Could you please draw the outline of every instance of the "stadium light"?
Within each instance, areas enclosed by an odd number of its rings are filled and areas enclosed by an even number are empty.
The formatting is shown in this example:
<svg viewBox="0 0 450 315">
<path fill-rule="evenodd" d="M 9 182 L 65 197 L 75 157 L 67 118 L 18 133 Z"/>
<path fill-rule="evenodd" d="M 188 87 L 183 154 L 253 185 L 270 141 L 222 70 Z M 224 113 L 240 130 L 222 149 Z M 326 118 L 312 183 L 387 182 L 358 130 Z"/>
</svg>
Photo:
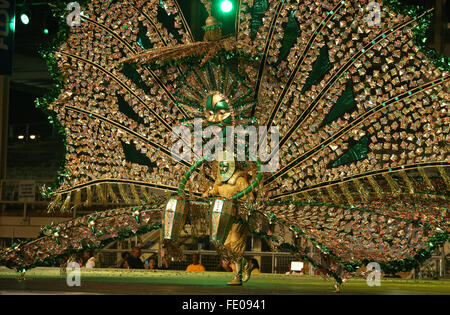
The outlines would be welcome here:
<svg viewBox="0 0 450 315">
<path fill-rule="evenodd" d="M 15 16 L 11 19 L 10 24 L 10 31 L 14 33 L 15 31 Z"/>
<path fill-rule="evenodd" d="M 232 2 L 229 0 L 225 0 L 221 2 L 220 7 L 222 11 L 226 13 L 231 11 L 233 7 Z"/>
<path fill-rule="evenodd" d="M 30 21 L 30 20 L 29 16 L 26 13 L 22 13 L 20 16 L 21 21 L 24 25 L 28 25 Z"/>
</svg>

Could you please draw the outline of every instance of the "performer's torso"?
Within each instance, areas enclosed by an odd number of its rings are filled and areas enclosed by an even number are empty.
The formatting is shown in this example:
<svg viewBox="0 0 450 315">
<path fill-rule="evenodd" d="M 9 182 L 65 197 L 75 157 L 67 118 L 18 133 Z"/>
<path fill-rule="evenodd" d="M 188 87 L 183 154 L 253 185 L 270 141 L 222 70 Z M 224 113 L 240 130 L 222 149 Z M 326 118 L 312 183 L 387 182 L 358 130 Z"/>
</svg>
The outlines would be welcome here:
<svg viewBox="0 0 450 315">
<path fill-rule="evenodd" d="M 240 188 L 238 185 L 234 184 L 234 185 L 227 184 L 223 184 L 219 186 L 218 187 L 218 192 L 219 196 L 225 198 L 229 199 L 235 194 L 239 193 L 241 189 Z"/>
</svg>

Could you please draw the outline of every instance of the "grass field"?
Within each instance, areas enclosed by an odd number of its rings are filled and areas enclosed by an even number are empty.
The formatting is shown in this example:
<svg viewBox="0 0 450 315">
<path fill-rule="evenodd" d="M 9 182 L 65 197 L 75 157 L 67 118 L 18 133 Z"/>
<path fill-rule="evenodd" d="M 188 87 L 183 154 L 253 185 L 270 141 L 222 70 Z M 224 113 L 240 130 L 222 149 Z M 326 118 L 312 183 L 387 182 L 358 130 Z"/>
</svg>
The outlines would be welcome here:
<svg viewBox="0 0 450 315">
<path fill-rule="evenodd" d="M 320 277 L 312 277 L 293 275 L 263 274 L 253 275 L 251 279 L 241 287 L 232 287 L 225 285 L 232 277 L 232 273 L 218 272 L 198 272 L 134 270 L 108 269 L 81 270 L 81 286 L 69 287 L 66 282 L 66 276 L 60 274 L 59 268 L 36 268 L 27 272 L 24 280 L 17 280 L 17 274 L 13 271 L 0 266 L 0 294 L 24 294 L 31 293 L 48 294 L 52 293 L 61 294 L 71 294 L 75 293 L 90 294 L 143 294 L 212 295 L 269 295 L 334 294 L 334 282 L 331 278 L 328 282 Z M 384 294 L 388 295 L 445 294 L 450 294 L 450 280 L 419 280 L 381 279 L 381 286 L 369 287 L 364 279 L 351 279 L 342 286 L 341 294 Z"/>
</svg>

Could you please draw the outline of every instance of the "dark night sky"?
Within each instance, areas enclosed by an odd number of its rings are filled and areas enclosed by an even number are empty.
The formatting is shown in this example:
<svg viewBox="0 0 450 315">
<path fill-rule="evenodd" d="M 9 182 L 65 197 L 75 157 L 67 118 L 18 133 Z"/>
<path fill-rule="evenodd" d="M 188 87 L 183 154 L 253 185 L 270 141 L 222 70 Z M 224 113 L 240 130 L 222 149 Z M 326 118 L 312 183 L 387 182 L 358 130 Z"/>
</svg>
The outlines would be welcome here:
<svg viewBox="0 0 450 315">
<path fill-rule="evenodd" d="M 38 52 L 41 47 L 49 42 L 55 36 L 57 29 L 57 22 L 51 15 L 48 5 L 35 5 L 31 6 L 31 15 L 29 24 L 25 25 L 20 22 L 20 15 L 22 0 L 17 0 L 16 15 L 16 20 L 13 65 L 15 70 L 18 69 L 26 71 L 30 71 L 31 66 L 35 67 L 35 65 L 30 65 L 22 61 L 18 55 L 34 58 L 34 62 L 39 64 L 43 70 L 45 70 L 45 62 L 40 56 Z M 42 96 L 46 93 L 45 89 L 21 85 L 13 81 L 11 84 L 10 97 L 9 120 L 10 124 L 37 122 L 47 122 L 46 116 L 39 110 L 35 108 L 34 103 L 36 98 Z M 52 79 L 45 71 L 41 72 L 48 82 Z M 47 35 L 43 33 L 43 28 L 48 28 L 50 33 Z M 57 1 L 33 1 L 41 3 L 53 3 Z"/>
<path fill-rule="evenodd" d="M 10 105 L 9 114 L 10 124 L 20 124 L 34 122 L 48 122 L 46 115 L 40 110 L 35 107 L 34 104 L 35 99 L 42 95 L 35 93 L 27 93 L 24 91 L 12 90 L 10 94 Z"/>
</svg>

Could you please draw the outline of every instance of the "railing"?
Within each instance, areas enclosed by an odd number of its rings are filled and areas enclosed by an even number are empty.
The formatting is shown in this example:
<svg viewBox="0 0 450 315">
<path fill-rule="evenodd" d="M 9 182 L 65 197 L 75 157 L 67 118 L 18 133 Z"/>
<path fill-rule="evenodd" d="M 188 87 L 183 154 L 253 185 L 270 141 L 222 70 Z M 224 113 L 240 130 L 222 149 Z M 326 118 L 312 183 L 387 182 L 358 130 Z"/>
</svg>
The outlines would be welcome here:
<svg viewBox="0 0 450 315">
<path fill-rule="evenodd" d="M 250 258 L 260 258 L 260 271 L 266 273 L 274 273 L 283 274 L 290 270 L 290 263 L 294 261 L 294 257 L 291 253 L 283 252 L 266 252 L 246 251 L 243 256 Z M 192 262 L 192 254 L 198 254 L 200 263 L 205 266 L 207 271 L 221 271 L 220 265 L 221 259 L 217 251 L 211 250 L 184 250 L 183 252 L 186 257 L 186 259 L 182 261 L 169 261 L 169 268 L 172 270 L 185 270 L 188 265 Z M 118 267 L 118 263 L 120 262 L 120 254 L 124 252 L 130 252 L 130 249 L 104 249 L 98 251 L 96 256 L 97 256 L 101 267 Z M 158 266 L 162 266 L 162 259 L 157 249 L 153 250 L 141 250 L 143 257 L 147 258 L 154 255 L 158 258 Z"/>
<path fill-rule="evenodd" d="M 39 192 L 41 187 L 45 184 L 48 185 L 54 181 L 49 179 L 41 180 L 32 180 L 10 179 L 0 180 L 0 207 L 2 215 L 15 216 L 21 216 L 25 217 L 34 214 L 43 214 L 47 208 L 48 201 L 44 200 Z"/>
<path fill-rule="evenodd" d="M 289 271 L 291 262 L 295 260 L 293 254 L 286 252 L 271 252 L 247 251 L 243 255 L 248 258 L 257 258 L 260 262 L 260 272 L 267 273 L 283 274 Z M 223 271 L 220 267 L 221 259 L 217 251 L 211 250 L 184 250 L 183 252 L 186 257 L 184 261 L 169 261 L 169 269 L 174 270 L 185 270 L 187 266 L 191 263 L 193 254 L 198 254 L 200 263 L 205 266 L 207 271 Z M 448 277 L 446 270 L 446 263 L 445 258 L 436 255 L 431 257 L 427 262 L 432 265 L 431 269 L 422 268 L 420 275 L 415 275 L 415 277 L 435 279 Z M 97 251 L 97 256 L 100 263 L 100 267 L 117 267 L 120 260 L 120 254 L 124 252 L 130 252 L 130 249 L 105 249 Z M 147 258 L 153 255 L 158 258 L 158 266 L 162 267 L 162 259 L 157 249 L 152 250 L 141 250 L 143 257 Z M 306 274 L 311 275 L 315 275 L 315 269 L 311 266 L 312 270 L 306 270 Z"/>
<path fill-rule="evenodd" d="M 55 181 L 52 179 L 41 179 L 37 180 L 19 179 L 5 179 L 0 181 L 0 201 L 23 201 L 25 198 L 29 201 L 45 201 L 42 197 L 40 193 L 40 188 L 44 185 L 49 185 Z"/>
<path fill-rule="evenodd" d="M 85 214 L 101 210 L 106 207 L 128 206 L 125 204 L 102 203 L 93 201 L 88 209 L 84 208 L 78 212 L 74 211 L 70 213 L 61 213 L 57 211 L 49 213 L 47 210 L 49 202 L 42 197 L 40 190 L 43 185 L 51 185 L 55 181 L 52 179 L 38 179 L 34 180 L 24 179 L 7 179 L 3 180 L 0 180 L 0 215 L 7 216 L 20 216 L 25 217 L 29 216 L 42 217 L 54 217 L 58 216 L 67 217 L 74 217 L 78 214 L 79 215 Z"/>
</svg>

